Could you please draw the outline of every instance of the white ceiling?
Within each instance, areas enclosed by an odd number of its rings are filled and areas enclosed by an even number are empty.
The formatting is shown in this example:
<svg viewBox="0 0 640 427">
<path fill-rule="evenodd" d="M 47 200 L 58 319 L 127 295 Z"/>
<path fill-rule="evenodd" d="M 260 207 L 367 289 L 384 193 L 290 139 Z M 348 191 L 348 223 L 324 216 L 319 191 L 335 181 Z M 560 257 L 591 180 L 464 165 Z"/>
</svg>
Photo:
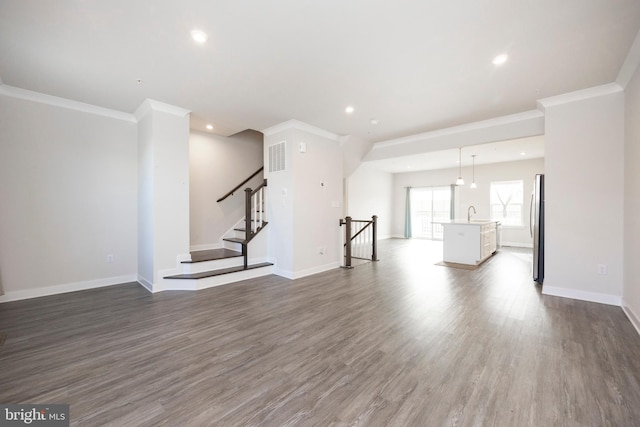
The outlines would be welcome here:
<svg viewBox="0 0 640 427">
<path fill-rule="evenodd" d="M 192 110 L 192 128 L 202 130 L 209 121 L 216 126 L 215 132 L 228 135 L 248 128 L 261 130 L 292 118 L 340 135 L 352 135 L 375 142 L 535 109 L 535 100 L 614 81 L 640 26 L 640 0 L 468 0 L 448 1 L 310 0 L 232 1 L 210 0 L 1 0 L 0 5 L 0 76 L 4 84 L 131 113 L 147 98 Z M 203 29 L 210 37 L 204 45 L 196 45 L 189 36 L 193 28 Z M 495 55 L 504 52 L 510 54 L 508 63 L 498 69 L 490 62 Z M 347 104 L 356 107 L 352 116 L 343 113 Z M 369 122 L 374 118 L 380 121 L 375 127 Z"/>
</svg>

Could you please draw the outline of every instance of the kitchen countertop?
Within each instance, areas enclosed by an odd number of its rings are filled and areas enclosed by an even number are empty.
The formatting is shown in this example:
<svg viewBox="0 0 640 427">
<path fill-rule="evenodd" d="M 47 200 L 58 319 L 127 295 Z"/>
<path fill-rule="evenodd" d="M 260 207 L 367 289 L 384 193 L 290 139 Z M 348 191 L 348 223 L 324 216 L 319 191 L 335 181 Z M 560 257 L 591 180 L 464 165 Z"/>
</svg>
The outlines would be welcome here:
<svg viewBox="0 0 640 427">
<path fill-rule="evenodd" d="M 470 223 L 467 220 L 461 219 L 456 219 L 452 220 L 442 221 L 437 221 L 433 223 L 445 225 L 449 224 L 464 225 L 484 225 L 492 223 L 499 223 L 499 221 L 484 219 L 471 219 Z"/>
</svg>

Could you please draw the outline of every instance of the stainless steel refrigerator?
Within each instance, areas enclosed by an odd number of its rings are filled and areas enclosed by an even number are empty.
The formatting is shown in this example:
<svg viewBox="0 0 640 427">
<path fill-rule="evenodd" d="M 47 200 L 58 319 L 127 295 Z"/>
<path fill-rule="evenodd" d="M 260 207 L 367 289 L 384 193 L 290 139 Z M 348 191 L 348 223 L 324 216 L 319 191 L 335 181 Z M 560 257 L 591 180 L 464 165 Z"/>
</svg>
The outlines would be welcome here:
<svg viewBox="0 0 640 427">
<path fill-rule="evenodd" d="M 543 283 L 544 275 L 544 251 L 545 213 L 544 215 L 545 206 L 544 175 L 538 173 L 535 177 L 534 188 L 531 198 L 530 225 L 530 232 L 533 239 L 533 280 L 541 284 Z"/>
</svg>

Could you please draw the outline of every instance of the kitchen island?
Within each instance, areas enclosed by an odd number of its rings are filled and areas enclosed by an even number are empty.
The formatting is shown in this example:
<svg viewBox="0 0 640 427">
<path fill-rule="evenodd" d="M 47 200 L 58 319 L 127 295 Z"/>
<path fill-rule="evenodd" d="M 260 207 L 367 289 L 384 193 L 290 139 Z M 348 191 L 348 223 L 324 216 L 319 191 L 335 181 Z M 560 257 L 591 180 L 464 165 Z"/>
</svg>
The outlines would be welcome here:
<svg viewBox="0 0 640 427">
<path fill-rule="evenodd" d="M 443 261 L 453 263 L 471 265 L 479 265 L 497 251 L 497 230 L 498 222 L 489 220 L 451 220 L 437 223 L 442 224 L 444 230 L 443 239 Z"/>
</svg>

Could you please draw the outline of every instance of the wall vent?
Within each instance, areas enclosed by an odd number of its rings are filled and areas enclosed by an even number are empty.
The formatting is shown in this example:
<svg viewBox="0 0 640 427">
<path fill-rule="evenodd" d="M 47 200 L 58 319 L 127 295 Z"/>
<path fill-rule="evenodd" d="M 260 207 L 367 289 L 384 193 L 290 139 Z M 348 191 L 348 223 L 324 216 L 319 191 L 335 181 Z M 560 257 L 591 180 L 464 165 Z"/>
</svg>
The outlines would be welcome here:
<svg viewBox="0 0 640 427">
<path fill-rule="evenodd" d="M 286 170 L 286 151 L 285 149 L 286 145 L 286 141 L 282 141 L 282 142 L 269 146 L 268 157 L 269 155 L 269 172 L 275 172 L 282 171 Z"/>
</svg>

